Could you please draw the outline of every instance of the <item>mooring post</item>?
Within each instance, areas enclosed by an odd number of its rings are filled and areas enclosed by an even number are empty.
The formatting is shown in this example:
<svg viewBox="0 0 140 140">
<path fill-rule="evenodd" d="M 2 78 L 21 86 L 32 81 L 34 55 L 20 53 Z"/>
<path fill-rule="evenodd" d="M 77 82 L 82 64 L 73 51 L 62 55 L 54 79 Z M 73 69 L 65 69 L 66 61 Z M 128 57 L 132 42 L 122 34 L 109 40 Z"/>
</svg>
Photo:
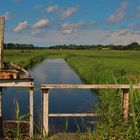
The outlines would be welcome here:
<svg viewBox="0 0 140 140">
<path fill-rule="evenodd" d="M 49 111 L 49 89 L 43 89 L 42 92 L 42 132 L 43 136 L 48 136 L 49 128 L 49 115 L 48 117 Z"/>
<path fill-rule="evenodd" d="M 1 16 L 0 17 L 0 71 L 3 70 L 3 51 L 4 37 L 4 31 L 5 21 L 5 17 Z M 2 87 L 0 87 L 0 137 L 2 137 L 3 133 L 2 122 L 3 118 L 2 120 Z"/>
<path fill-rule="evenodd" d="M 0 70 L 4 69 L 3 68 L 3 52 L 4 38 L 4 30 L 5 26 L 4 28 L 5 24 L 5 17 L 1 16 L 0 17 Z"/>
<path fill-rule="evenodd" d="M 29 119 L 30 123 L 30 132 L 29 133 L 30 137 L 33 137 L 33 96 L 34 88 L 32 86 L 30 89 L 30 121 Z"/>
<path fill-rule="evenodd" d="M 125 123 L 128 121 L 129 111 L 129 90 L 127 89 L 123 89 L 123 93 L 122 102 L 122 111 L 123 119 Z"/>
</svg>

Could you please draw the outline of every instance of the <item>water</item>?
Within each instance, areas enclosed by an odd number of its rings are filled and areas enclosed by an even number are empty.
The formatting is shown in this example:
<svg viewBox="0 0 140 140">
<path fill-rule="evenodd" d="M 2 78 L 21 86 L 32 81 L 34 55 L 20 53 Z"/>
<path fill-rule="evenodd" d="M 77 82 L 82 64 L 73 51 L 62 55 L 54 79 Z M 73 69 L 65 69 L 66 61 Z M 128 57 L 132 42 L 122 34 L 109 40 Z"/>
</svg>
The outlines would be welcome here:
<svg viewBox="0 0 140 140">
<path fill-rule="evenodd" d="M 37 65 L 31 70 L 29 70 L 30 75 L 34 77 L 35 79 L 34 105 L 34 119 L 38 127 L 40 123 L 41 113 L 40 115 L 41 105 L 41 94 L 40 85 L 43 84 L 79 84 L 83 83 L 77 75 L 67 64 L 63 59 L 49 59 Z M 54 90 L 49 90 L 49 113 L 76 113 L 83 112 L 81 113 L 91 112 L 95 113 L 97 103 L 98 103 L 96 95 L 92 93 L 90 89 L 52 89 Z M 9 88 L 4 90 L 3 101 L 3 115 L 4 119 L 15 119 L 15 113 L 14 100 L 18 100 L 20 108 L 20 112 L 21 114 L 25 114 L 29 112 L 29 94 L 27 89 L 23 88 Z M 67 118 L 49 118 L 49 122 L 50 130 L 54 132 L 55 131 L 61 131 L 65 129 L 65 125 L 67 120 Z M 83 121 L 84 118 L 78 118 L 80 117 L 73 118 L 69 117 L 71 118 L 68 118 L 68 129 L 73 132 L 77 131 L 79 126 L 81 130 L 82 129 L 87 125 L 86 121 Z M 90 121 L 94 119 L 89 117 L 85 120 Z"/>
</svg>

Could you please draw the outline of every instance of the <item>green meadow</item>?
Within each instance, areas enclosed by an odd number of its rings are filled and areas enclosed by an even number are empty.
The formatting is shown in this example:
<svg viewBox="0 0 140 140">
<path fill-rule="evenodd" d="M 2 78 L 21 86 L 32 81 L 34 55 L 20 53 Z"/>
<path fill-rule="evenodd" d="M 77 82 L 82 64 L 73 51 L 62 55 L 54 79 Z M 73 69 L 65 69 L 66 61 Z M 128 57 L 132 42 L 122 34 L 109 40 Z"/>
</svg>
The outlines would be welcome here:
<svg viewBox="0 0 140 140">
<path fill-rule="evenodd" d="M 22 51 L 13 50 L 9 51 L 4 52 L 5 57 L 5 61 L 9 61 L 15 63 L 24 67 L 29 68 L 42 61 L 48 58 L 63 58 L 76 72 L 85 83 L 99 84 L 117 83 L 121 84 L 123 83 L 134 84 L 132 83 L 138 84 L 140 81 L 140 51 L 121 51 L 99 50 L 101 51 L 93 50 L 35 50 L 30 50 Z M 88 127 L 86 134 L 88 135 L 88 139 L 94 140 L 95 139 L 100 140 L 104 140 L 104 139 L 108 140 L 112 139 L 121 140 L 136 140 L 140 139 L 140 114 L 139 110 L 140 106 L 140 91 L 132 89 L 130 89 L 130 106 L 129 113 L 131 114 L 129 117 L 128 123 L 124 123 L 122 119 L 122 111 L 121 113 L 122 107 L 121 103 L 122 95 L 122 91 L 118 90 L 101 90 L 97 91 L 99 94 L 99 107 L 97 111 L 100 115 L 96 120 L 96 121 L 92 123 L 96 126 L 96 131 L 91 131 Z M 81 135 L 79 139 L 84 139 Z"/>
<path fill-rule="evenodd" d="M 82 51 L 78 50 L 69 50 L 65 51 L 61 50 L 21 50 L 23 51 L 17 50 L 7 50 L 9 51 L 5 51 L 4 55 L 5 61 L 9 61 L 20 65 L 26 68 L 32 67 L 34 65 L 42 61 L 47 58 L 64 58 L 69 65 L 80 75 L 80 77 L 88 83 L 115 83 L 113 82 L 123 83 L 130 82 L 129 75 L 132 74 L 136 74 L 132 77 L 133 79 L 134 80 L 139 79 L 140 67 L 140 52 L 138 51 L 106 51 L 86 50 Z"/>
</svg>

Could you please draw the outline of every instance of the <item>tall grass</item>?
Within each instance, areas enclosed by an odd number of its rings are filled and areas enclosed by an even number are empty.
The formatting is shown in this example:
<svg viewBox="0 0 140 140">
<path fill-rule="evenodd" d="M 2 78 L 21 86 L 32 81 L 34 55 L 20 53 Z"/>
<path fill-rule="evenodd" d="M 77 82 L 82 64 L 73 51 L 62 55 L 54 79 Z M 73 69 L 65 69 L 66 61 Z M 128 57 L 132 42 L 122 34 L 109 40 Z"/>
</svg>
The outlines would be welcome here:
<svg viewBox="0 0 140 140">
<path fill-rule="evenodd" d="M 140 73 L 140 54 L 138 57 L 139 52 L 130 52 L 110 51 L 100 51 L 100 55 L 99 52 L 90 52 L 89 54 L 77 53 L 77 55 L 71 55 L 70 57 L 66 57 L 65 59 L 71 67 L 73 67 L 75 70 L 86 83 L 101 83 L 105 84 L 112 83 L 139 83 L 139 79 L 140 77 L 134 77 L 131 79 L 127 78 L 129 74 L 136 74 Z M 123 139 L 121 140 L 127 139 L 131 140 L 136 139 L 140 139 L 140 114 L 138 108 L 140 108 L 140 92 L 132 89 L 130 91 L 130 108 L 129 110 L 130 114 L 129 119 L 127 124 L 123 122 L 122 117 L 122 111 L 121 113 L 122 107 L 121 102 L 122 98 L 122 94 L 120 90 L 112 90 L 108 89 L 110 90 L 100 90 L 98 91 L 100 104 L 97 112 L 99 115 L 96 120 L 95 122 L 96 128 L 97 129 L 89 134 L 94 138 L 92 139 L 104 139 Z"/>
</svg>

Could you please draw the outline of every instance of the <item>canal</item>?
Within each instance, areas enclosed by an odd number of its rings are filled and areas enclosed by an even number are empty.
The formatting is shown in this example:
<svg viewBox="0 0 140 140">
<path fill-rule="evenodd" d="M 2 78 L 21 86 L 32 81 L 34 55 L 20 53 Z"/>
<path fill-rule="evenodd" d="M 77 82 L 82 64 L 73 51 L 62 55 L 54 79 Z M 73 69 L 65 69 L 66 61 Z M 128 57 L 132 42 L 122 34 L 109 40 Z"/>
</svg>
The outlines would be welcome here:
<svg viewBox="0 0 140 140">
<path fill-rule="evenodd" d="M 30 75 L 35 79 L 34 105 L 34 113 L 35 127 L 40 130 L 41 114 L 41 94 L 40 85 L 43 84 L 83 84 L 83 83 L 74 70 L 70 68 L 66 62 L 62 59 L 48 59 L 43 62 L 39 64 L 37 64 L 34 68 L 29 70 Z M 93 93 L 90 89 L 54 89 L 49 91 L 49 92 L 54 94 L 49 94 L 49 113 L 88 113 L 90 112 L 95 113 L 98 102 L 97 95 Z M 9 89 L 4 89 L 3 98 L 3 115 L 4 119 L 8 120 L 9 119 L 15 119 L 15 109 L 14 100 L 18 101 L 20 109 L 20 115 L 27 114 L 28 114 L 29 110 L 29 97 L 28 90 L 23 88 L 7 88 Z M 68 118 L 49 118 L 49 125 L 51 132 L 65 131 L 66 129 L 72 132 L 85 130 L 85 126 L 87 129 L 87 126 L 91 127 L 90 122 L 91 122 L 95 119 L 94 118 L 88 117 L 84 118 L 76 117 L 72 117 Z"/>
</svg>

